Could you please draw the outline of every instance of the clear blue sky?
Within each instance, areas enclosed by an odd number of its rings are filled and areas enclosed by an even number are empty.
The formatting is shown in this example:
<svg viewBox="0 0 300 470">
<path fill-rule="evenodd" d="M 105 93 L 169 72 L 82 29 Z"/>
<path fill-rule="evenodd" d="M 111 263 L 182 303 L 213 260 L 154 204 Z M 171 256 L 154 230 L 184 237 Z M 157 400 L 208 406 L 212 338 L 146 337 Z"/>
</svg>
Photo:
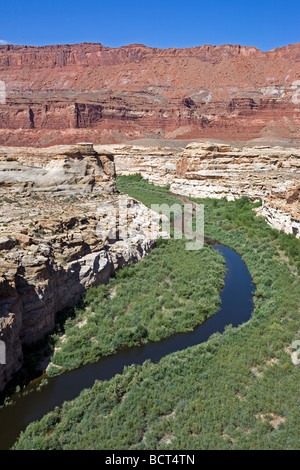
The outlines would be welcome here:
<svg viewBox="0 0 300 470">
<path fill-rule="evenodd" d="M 219 45 L 229 43 L 255 46 L 263 50 L 267 50 L 300 41 L 300 0 L 294 0 L 222 0 L 152 0 L 146 1 L 138 0 L 0 0 L 0 43 L 8 42 L 14 44 L 34 45 L 57 44 L 69 44 L 85 42 L 99 42 L 106 46 L 115 47 L 132 43 L 142 43 L 149 46 L 166 48 L 171 47 L 189 47 L 207 44 Z"/>
</svg>

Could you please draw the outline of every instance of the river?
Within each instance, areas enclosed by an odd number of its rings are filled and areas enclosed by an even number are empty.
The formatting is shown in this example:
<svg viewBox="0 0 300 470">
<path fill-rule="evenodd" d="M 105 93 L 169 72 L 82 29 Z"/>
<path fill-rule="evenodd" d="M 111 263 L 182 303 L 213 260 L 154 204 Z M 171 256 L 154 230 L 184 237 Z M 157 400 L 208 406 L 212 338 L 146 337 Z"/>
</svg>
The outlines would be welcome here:
<svg viewBox="0 0 300 470">
<path fill-rule="evenodd" d="M 34 390 L 26 396 L 22 393 L 12 397 L 16 404 L 0 409 L 0 450 L 9 449 L 17 439 L 20 433 L 30 422 L 41 419 L 44 415 L 67 400 L 71 400 L 78 396 L 83 389 L 92 387 L 96 380 L 108 380 L 118 373 L 122 373 L 124 366 L 135 364 L 141 364 L 148 359 L 155 363 L 168 354 L 196 345 L 205 341 L 215 332 L 223 332 L 226 325 L 232 324 L 233 328 L 249 320 L 253 310 L 253 293 L 255 289 L 249 272 L 240 255 L 228 247 L 214 245 L 213 248 L 219 251 L 225 259 L 226 265 L 225 285 L 221 293 L 221 306 L 218 312 L 192 331 L 185 333 L 178 333 L 162 341 L 149 343 L 131 348 L 125 348 L 113 355 L 101 358 L 98 362 L 84 366 L 56 377 L 48 379 L 49 383 L 39 391 L 35 390 L 38 381 L 28 385 L 25 390 Z"/>
</svg>

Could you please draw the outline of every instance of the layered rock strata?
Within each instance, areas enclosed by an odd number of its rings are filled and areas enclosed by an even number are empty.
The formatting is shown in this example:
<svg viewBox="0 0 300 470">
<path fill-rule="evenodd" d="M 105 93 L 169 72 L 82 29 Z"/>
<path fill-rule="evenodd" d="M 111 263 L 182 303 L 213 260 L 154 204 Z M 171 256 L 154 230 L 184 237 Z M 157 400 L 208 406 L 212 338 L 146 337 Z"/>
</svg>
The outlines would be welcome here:
<svg viewBox="0 0 300 470">
<path fill-rule="evenodd" d="M 204 46 L 182 49 L 171 48 L 166 50 L 136 44 L 117 48 L 110 48 L 97 44 L 82 44 L 35 47 L 31 46 L 0 45 L 0 144 L 5 145 L 49 145 L 69 143 L 87 139 L 102 143 L 119 142 L 148 137 L 170 139 L 216 138 L 226 140 L 247 140 L 259 137 L 274 136 L 299 140 L 300 112 L 300 77 L 299 73 L 300 43 L 263 52 L 254 47 L 246 47 L 238 45 Z"/>
<path fill-rule="evenodd" d="M 159 225 L 156 232 L 149 232 L 149 222 L 154 223 L 147 208 L 135 200 L 118 194 L 115 190 L 114 163 L 111 155 L 98 155 L 90 145 L 88 154 L 86 149 L 78 153 L 78 148 L 52 149 L 32 155 L 30 151 L 1 149 L 0 192 L 1 207 L 0 222 L 0 339 L 6 345 L 6 365 L 0 364 L 0 390 L 4 388 L 14 373 L 21 367 L 23 359 L 22 345 L 37 341 L 54 327 L 56 314 L 63 309 L 74 305 L 81 297 L 88 287 L 104 283 L 122 266 L 140 260 L 153 246 L 158 235 Z M 126 217 L 120 218 L 121 210 L 126 210 Z M 129 227 L 126 238 L 124 225 Z"/>
<path fill-rule="evenodd" d="M 114 158 L 116 173 L 122 175 L 127 175 L 139 173 L 146 179 L 155 184 L 162 186 L 173 183 L 175 176 L 176 178 L 177 164 L 182 156 L 184 148 L 169 147 L 149 146 L 122 144 L 118 145 L 95 145 L 95 149 L 101 153 L 112 153 Z"/>
<path fill-rule="evenodd" d="M 276 228 L 300 237 L 300 149 L 263 146 L 236 147 L 226 144 L 205 141 L 189 143 L 184 149 L 167 147 L 162 148 L 122 145 L 98 146 L 98 150 L 114 152 L 117 174 L 130 174 L 139 173 L 150 182 L 163 186 L 170 185 L 170 190 L 175 193 L 198 198 L 225 198 L 232 200 L 246 195 L 253 200 L 262 200 L 263 206 L 257 210 L 258 214 L 264 216 L 269 224 Z"/>
<path fill-rule="evenodd" d="M 76 193 L 97 192 L 109 194 L 115 190 L 115 169 L 112 155 L 108 153 L 98 154 L 94 149 L 93 144 L 87 143 L 81 143 L 71 146 L 55 146 L 44 149 L 9 147 L 0 147 L 0 193 L 7 191 L 18 192 L 22 191 L 41 192 L 53 192 L 69 194 Z"/>
</svg>

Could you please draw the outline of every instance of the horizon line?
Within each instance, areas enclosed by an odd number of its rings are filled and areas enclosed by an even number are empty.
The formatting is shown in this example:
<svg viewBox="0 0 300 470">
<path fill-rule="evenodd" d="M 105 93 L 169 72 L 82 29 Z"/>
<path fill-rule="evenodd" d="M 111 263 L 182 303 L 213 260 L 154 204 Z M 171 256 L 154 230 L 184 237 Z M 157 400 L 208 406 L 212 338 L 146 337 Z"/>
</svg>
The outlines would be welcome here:
<svg viewBox="0 0 300 470">
<path fill-rule="evenodd" d="M 148 46 L 142 43 L 131 43 L 119 46 L 114 47 L 110 46 L 106 46 L 99 42 L 91 42 L 69 43 L 57 43 L 40 45 L 24 44 L 16 44 L 8 42 L 5 44 L 0 44 L 0 48 L 6 48 L 9 46 L 21 47 L 30 48 L 43 48 L 59 46 L 63 47 L 67 47 L 87 45 L 97 45 L 102 47 L 106 49 L 119 49 L 131 47 L 143 47 L 149 49 L 154 49 L 167 51 L 170 50 L 179 50 L 194 49 L 208 47 L 216 48 L 229 46 L 236 47 L 254 49 L 260 52 L 265 53 L 293 46 L 297 46 L 300 45 L 300 41 L 296 43 L 290 43 L 283 46 L 279 46 L 268 50 L 263 50 L 256 46 L 251 45 L 233 44 L 229 43 L 219 44 L 204 44 L 196 46 L 174 47 L 164 47 Z"/>
</svg>

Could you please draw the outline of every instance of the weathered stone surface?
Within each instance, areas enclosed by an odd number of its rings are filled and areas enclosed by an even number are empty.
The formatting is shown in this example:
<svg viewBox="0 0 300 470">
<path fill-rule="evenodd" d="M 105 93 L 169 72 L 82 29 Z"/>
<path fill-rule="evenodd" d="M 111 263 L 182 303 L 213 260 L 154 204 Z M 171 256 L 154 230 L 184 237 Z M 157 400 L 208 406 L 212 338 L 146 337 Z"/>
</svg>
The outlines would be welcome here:
<svg viewBox="0 0 300 470">
<path fill-rule="evenodd" d="M 151 147 L 132 145 L 122 145 L 98 146 L 97 151 L 110 150 L 115 156 L 117 174 L 128 174 L 141 173 L 143 177 L 153 183 L 163 186 L 169 184 L 172 192 L 193 197 L 204 198 L 225 198 L 232 200 L 244 195 L 249 197 L 253 200 L 263 200 L 263 206 L 257 210 L 258 214 L 264 216 L 271 226 L 299 236 L 300 206 L 300 148 L 284 148 L 277 146 L 232 146 L 228 144 L 206 141 L 189 143 L 184 149 L 165 147 Z"/>
<path fill-rule="evenodd" d="M 300 217 L 300 201 L 299 194 L 300 172 L 300 148 L 294 148 L 286 149 L 278 147 L 268 147 L 264 146 L 247 148 L 247 147 L 236 148 L 228 146 L 213 144 L 209 143 L 192 143 L 187 146 L 177 164 L 176 176 L 171 185 L 172 191 L 191 196 L 204 198 L 209 197 L 233 199 L 246 195 L 253 200 L 262 199 L 263 206 L 256 212 L 260 215 L 264 216 L 270 225 L 287 233 L 293 233 L 296 237 L 300 237 L 299 225 Z"/>
<path fill-rule="evenodd" d="M 136 44 L 117 48 L 110 48 L 97 44 L 58 45 L 40 47 L 4 45 L 0 46 L 0 79 L 5 85 L 5 103 L 0 104 L 0 142 L 4 145 L 22 145 L 43 146 L 89 140 L 100 143 L 115 143 L 147 137 L 173 139 L 216 138 L 226 140 L 248 140 L 253 138 L 270 136 L 299 139 L 299 59 L 300 43 L 263 52 L 256 48 L 236 45 L 213 46 L 209 45 L 183 49 L 172 48 L 165 50 Z"/>
<path fill-rule="evenodd" d="M 148 209 L 133 199 L 118 194 L 115 189 L 115 171 L 113 157 L 109 152 L 98 154 L 90 144 L 45 149 L 0 149 L 0 199 L 1 203 L 0 222 L 0 340 L 6 343 L 6 365 L 0 365 L 0 391 L 21 366 L 23 358 L 22 345 L 37 341 L 54 327 L 56 314 L 66 307 L 74 305 L 82 296 L 88 287 L 107 282 L 116 269 L 139 260 L 148 253 L 158 236 L 159 225 L 156 234 L 146 230 L 152 221 L 148 216 Z M 115 235 L 113 239 L 107 230 L 107 221 L 115 225 Z M 128 221 L 130 228 L 127 240 L 121 233 Z M 123 207 L 127 209 L 125 222 L 117 216 Z M 86 178 L 93 178 L 93 184 L 88 183 Z M 111 218 L 115 210 L 116 218 Z"/>
<path fill-rule="evenodd" d="M 21 367 L 23 356 L 22 347 L 20 337 L 20 333 L 22 325 L 22 320 L 20 314 L 20 300 L 16 292 L 14 280 L 14 274 L 11 270 L 6 276 L 0 275 L 0 340 L 4 341 L 6 350 L 6 365 L 0 365 L 0 389 L 1 391 L 14 373 Z"/>
<path fill-rule="evenodd" d="M 127 175 L 139 173 L 154 184 L 165 185 L 172 182 L 176 173 L 176 168 L 178 160 L 180 159 L 184 148 L 151 146 L 133 145 L 123 145 L 118 145 L 94 146 L 98 152 L 109 152 L 113 153 L 116 170 L 117 174 Z"/>
<path fill-rule="evenodd" d="M 4 203 L 4 211 L 9 207 L 12 217 L 11 228 L 21 224 L 27 235 L 15 234 L 17 244 L 10 243 L 15 239 L 2 236 L 3 248 L 0 252 L 0 339 L 6 343 L 8 361 L 6 365 L 0 365 L 0 391 L 22 363 L 22 344 L 34 342 L 41 338 L 54 327 L 56 313 L 68 306 L 73 306 L 90 286 L 107 282 L 117 269 L 129 263 L 138 261 L 150 251 L 157 237 L 156 235 L 151 238 L 145 232 L 150 220 L 147 216 L 148 209 L 133 199 L 116 195 L 110 201 L 110 209 L 120 206 L 120 200 L 124 199 L 132 232 L 126 240 L 110 240 L 105 230 L 100 229 L 104 213 L 98 210 L 101 204 L 107 204 L 107 199 L 79 197 L 74 205 L 61 201 L 61 197 L 52 197 L 51 205 L 48 198 L 39 200 L 39 209 L 32 209 L 32 217 L 20 219 L 19 202 Z M 47 218 L 51 212 L 60 219 L 36 220 L 40 209 Z M 30 207 L 37 202 L 29 196 L 24 198 Z M 2 225 L 0 216 L 0 232 L 4 233 L 9 229 Z M 105 215 L 110 217 L 106 210 Z"/>
<path fill-rule="evenodd" d="M 256 209 L 257 214 L 264 217 L 269 224 L 274 228 L 284 231 L 286 233 L 294 234 L 298 238 L 300 238 L 300 220 L 294 219 L 288 211 L 288 207 L 286 211 L 285 211 L 280 208 L 275 204 L 274 206 L 269 203 L 264 203 L 262 207 Z"/>
<path fill-rule="evenodd" d="M 5 147 L 0 147 L 0 191 L 9 189 L 15 191 L 62 192 L 71 194 L 81 192 L 102 192 L 110 193 L 114 191 L 115 187 L 114 175 L 115 177 L 114 163 L 112 157 L 106 154 L 102 155 L 98 154 L 94 149 L 92 144 L 81 143 L 74 146 L 56 146 L 44 149 Z"/>
</svg>

